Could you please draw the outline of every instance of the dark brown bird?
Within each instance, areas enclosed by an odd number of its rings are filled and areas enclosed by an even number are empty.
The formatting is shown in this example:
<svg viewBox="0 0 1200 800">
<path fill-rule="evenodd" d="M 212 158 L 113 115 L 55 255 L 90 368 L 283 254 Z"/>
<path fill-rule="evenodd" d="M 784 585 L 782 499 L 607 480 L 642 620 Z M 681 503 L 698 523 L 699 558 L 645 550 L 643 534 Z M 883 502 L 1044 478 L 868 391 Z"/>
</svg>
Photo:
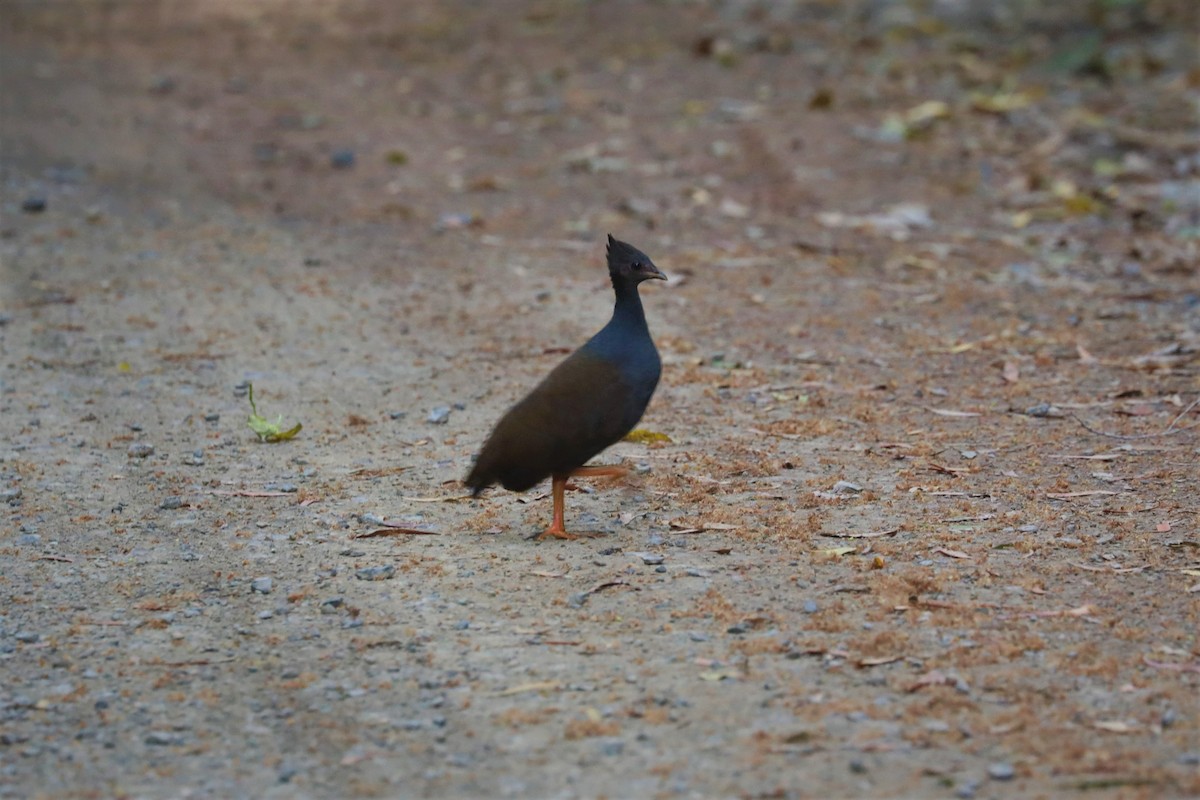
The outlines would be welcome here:
<svg viewBox="0 0 1200 800">
<path fill-rule="evenodd" d="M 640 419 L 656 387 L 661 373 L 661 360 L 649 333 L 637 286 L 646 279 L 667 279 L 642 251 L 608 236 L 607 263 L 615 295 L 613 317 L 599 332 L 555 368 L 540 384 L 503 416 L 490 435 L 465 481 L 477 497 L 484 488 L 498 482 L 509 490 L 522 492 L 551 476 L 554 520 L 540 535 L 565 539 L 578 538 L 564 530 L 564 489 L 570 476 L 624 475 L 624 468 L 608 466 L 584 467 L 587 461 L 629 433 Z"/>
</svg>

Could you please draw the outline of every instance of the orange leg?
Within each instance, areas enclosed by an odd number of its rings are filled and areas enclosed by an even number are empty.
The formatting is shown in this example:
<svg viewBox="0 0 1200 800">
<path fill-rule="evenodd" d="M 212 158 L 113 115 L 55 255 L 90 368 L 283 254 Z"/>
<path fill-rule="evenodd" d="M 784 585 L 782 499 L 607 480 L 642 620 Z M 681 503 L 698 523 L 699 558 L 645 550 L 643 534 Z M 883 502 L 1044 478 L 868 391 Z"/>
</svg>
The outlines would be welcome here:
<svg viewBox="0 0 1200 800">
<path fill-rule="evenodd" d="M 552 476 L 553 520 L 550 526 L 535 537 L 539 538 L 546 536 L 562 539 L 576 539 L 581 537 L 566 531 L 564 521 L 564 495 L 569 477 L 623 477 L 629 473 L 629 469 L 623 466 L 612 465 L 610 466 L 589 466 L 581 467 L 573 471 L 568 475 L 556 475 Z"/>
<path fill-rule="evenodd" d="M 564 522 L 564 494 L 568 476 L 553 475 L 552 480 L 553 514 L 553 520 L 550 526 L 539 534 L 535 538 L 546 536 L 562 539 L 575 539 L 580 537 L 566 532 Z"/>
<path fill-rule="evenodd" d="M 629 474 L 629 468 L 619 465 L 604 465 L 602 466 L 586 466 L 578 468 L 571 473 L 569 477 L 623 477 Z"/>
</svg>

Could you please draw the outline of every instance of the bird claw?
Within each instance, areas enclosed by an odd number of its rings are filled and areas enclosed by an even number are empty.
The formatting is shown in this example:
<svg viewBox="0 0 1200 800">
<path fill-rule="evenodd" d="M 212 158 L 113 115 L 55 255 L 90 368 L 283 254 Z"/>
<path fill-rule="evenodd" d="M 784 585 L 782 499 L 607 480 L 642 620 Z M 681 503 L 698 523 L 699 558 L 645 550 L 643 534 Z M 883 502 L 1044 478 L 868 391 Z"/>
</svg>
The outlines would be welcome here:
<svg viewBox="0 0 1200 800">
<path fill-rule="evenodd" d="M 574 540 L 582 538 L 594 538 L 600 534 L 594 533 L 586 533 L 576 534 L 568 532 L 563 528 L 553 526 L 526 538 L 529 540 L 539 540 L 545 537 L 550 537 L 562 540 Z"/>
</svg>

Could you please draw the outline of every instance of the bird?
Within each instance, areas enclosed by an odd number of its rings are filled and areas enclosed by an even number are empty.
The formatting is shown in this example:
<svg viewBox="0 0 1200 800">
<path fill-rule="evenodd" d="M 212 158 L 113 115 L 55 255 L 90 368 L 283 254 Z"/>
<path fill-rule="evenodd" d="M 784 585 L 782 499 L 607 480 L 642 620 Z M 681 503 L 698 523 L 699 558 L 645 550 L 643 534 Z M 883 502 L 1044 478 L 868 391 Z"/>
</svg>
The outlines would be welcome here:
<svg viewBox="0 0 1200 800">
<path fill-rule="evenodd" d="M 628 471 L 620 466 L 586 466 L 586 462 L 628 434 L 640 420 L 661 377 L 661 361 L 649 331 L 638 289 L 645 280 L 666 280 L 666 275 L 639 249 L 608 234 L 606 251 L 607 265 L 615 297 L 611 321 L 556 367 L 532 390 L 504 414 L 486 440 L 464 482 L 476 498 L 486 488 L 497 482 L 509 491 L 524 492 L 548 477 L 552 479 L 553 519 L 548 528 L 531 538 L 579 539 L 564 526 L 564 493 L 568 479 L 574 476 L 620 476 Z"/>
</svg>

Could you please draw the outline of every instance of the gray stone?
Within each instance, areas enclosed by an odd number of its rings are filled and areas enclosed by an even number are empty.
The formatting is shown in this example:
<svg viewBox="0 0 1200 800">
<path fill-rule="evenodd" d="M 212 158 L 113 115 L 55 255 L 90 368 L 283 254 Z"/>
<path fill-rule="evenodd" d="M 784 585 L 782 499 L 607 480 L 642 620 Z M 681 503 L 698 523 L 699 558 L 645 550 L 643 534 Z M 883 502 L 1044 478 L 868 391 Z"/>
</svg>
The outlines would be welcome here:
<svg viewBox="0 0 1200 800">
<path fill-rule="evenodd" d="M 154 454 L 155 450 L 153 446 L 147 443 L 139 442 L 130 445 L 127 452 L 130 457 L 137 458 L 145 458 Z"/>
<path fill-rule="evenodd" d="M 997 762 L 988 766 L 987 770 L 988 774 L 993 780 L 1002 781 L 1007 781 L 1015 778 L 1015 770 L 1013 766 L 1006 762 Z"/>
<path fill-rule="evenodd" d="M 356 578 L 360 580 L 371 581 L 377 581 L 390 579 L 394 577 L 396 568 L 392 565 L 381 565 L 357 569 L 355 573 Z"/>
</svg>

